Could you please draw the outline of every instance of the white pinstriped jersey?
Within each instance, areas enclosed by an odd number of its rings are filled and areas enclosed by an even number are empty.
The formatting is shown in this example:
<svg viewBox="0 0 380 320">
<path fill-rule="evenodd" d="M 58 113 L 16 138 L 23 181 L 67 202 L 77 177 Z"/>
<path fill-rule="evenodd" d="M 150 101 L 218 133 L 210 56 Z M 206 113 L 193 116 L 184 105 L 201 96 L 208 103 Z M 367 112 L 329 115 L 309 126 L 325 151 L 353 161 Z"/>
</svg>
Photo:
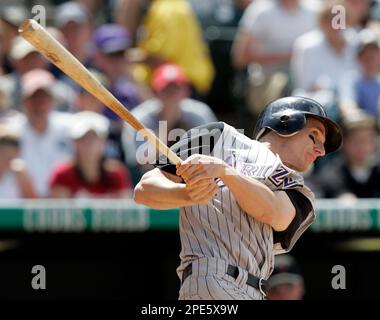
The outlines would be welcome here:
<svg viewBox="0 0 380 320">
<path fill-rule="evenodd" d="M 178 276 L 182 278 L 182 273 L 187 265 L 195 260 L 210 257 L 219 259 L 241 268 L 258 277 L 268 278 L 273 269 L 274 254 L 283 253 L 289 251 L 300 236 L 312 222 L 315 218 L 313 205 L 310 210 L 305 213 L 302 221 L 289 236 L 288 246 L 284 249 L 280 243 L 275 243 L 274 232 L 270 226 L 256 220 L 241 209 L 234 196 L 220 179 L 218 183 L 219 188 L 216 196 L 206 205 L 197 205 L 180 208 L 180 233 L 182 248 L 180 255 L 181 263 L 177 270 Z M 280 158 L 271 151 L 266 144 L 250 139 L 225 123 L 224 129 L 212 152 L 212 156 L 222 159 L 242 174 L 257 179 L 266 185 L 272 190 L 281 190 L 294 189 L 302 193 L 313 204 L 315 195 L 303 184 L 303 179 L 300 174 L 282 164 Z"/>
</svg>

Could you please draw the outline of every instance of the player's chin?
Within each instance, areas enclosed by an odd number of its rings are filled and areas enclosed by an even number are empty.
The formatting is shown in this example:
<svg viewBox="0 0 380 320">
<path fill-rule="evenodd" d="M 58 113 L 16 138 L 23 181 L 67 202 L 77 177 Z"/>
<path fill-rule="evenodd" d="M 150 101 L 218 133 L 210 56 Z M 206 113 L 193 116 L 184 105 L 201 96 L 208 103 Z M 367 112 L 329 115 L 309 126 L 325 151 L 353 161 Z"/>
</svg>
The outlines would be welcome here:
<svg viewBox="0 0 380 320">
<path fill-rule="evenodd" d="M 296 168 L 296 171 L 301 172 L 301 173 L 304 172 L 308 171 L 312 164 L 312 162 L 306 161 L 303 162 L 298 164 Z"/>
</svg>

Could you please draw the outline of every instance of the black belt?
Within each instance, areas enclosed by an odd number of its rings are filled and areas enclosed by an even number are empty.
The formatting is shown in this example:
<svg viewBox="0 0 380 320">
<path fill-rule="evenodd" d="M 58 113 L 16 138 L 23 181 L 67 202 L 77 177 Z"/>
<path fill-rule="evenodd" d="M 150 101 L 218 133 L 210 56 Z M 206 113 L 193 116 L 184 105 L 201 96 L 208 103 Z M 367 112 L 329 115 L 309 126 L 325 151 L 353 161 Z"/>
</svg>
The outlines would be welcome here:
<svg viewBox="0 0 380 320">
<path fill-rule="evenodd" d="M 263 295 L 265 298 L 267 291 L 267 281 L 262 278 L 259 278 L 251 274 L 248 274 L 248 276 L 246 284 L 251 286 L 259 290 Z M 227 272 L 227 274 L 231 276 L 236 279 L 239 275 L 239 271 L 238 267 L 230 265 L 228 265 Z M 182 283 L 184 282 L 186 278 L 192 274 L 192 264 L 189 264 L 185 269 L 183 272 L 182 279 Z"/>
</svg>

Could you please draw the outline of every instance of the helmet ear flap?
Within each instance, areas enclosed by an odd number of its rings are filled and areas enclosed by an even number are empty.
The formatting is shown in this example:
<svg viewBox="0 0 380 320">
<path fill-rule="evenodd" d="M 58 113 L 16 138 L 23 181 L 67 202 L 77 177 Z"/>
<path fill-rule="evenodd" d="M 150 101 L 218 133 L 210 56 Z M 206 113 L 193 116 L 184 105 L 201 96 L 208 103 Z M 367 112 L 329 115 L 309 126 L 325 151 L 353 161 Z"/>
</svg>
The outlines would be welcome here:
<svg viewBox="0 0 380 320">
<path fill-rule="evenodd" d="M 304 113 L 290 110 L 286 110 L 278 114 L 268 121 L 266 127 L 274 131 L 280 135 L 285 136 L 290 136 L 296 133 L 305 127 L 307 119 Z"/>
</svg>

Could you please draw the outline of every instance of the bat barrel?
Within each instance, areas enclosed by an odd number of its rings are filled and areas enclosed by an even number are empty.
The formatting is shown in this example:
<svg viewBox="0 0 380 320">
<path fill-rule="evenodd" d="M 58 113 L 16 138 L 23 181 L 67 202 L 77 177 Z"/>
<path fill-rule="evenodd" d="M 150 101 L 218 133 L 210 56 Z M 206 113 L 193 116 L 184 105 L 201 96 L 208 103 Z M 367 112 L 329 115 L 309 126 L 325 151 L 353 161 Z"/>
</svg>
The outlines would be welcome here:
<svg viewBox="0 0 380 320">
<path fill-rule="evenodd" d="M 24 33 L 27 29 L 29 29 L 30 26 L 32 26 L 32 23 L 35 22 L 35 21 L 31 19 L 26 19 L 28 20 L 24 20 L 20 25 L 18 29 L 19 34 L 20 33 Z"/>
</svg>

